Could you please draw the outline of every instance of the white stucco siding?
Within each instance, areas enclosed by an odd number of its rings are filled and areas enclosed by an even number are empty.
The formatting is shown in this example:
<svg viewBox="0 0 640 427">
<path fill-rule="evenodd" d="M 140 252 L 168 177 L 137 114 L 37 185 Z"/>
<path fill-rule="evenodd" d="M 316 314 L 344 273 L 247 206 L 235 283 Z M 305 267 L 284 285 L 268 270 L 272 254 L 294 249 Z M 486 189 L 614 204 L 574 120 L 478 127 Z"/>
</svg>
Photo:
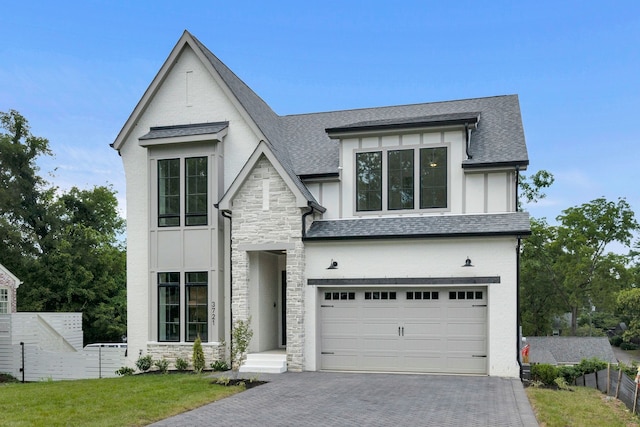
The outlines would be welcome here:
<svg viewBox="0 0 640 427">
<path fill-rule="evenodd" d="M 173 257 L 164 252 L 161 260 L 150 252 L 150 221 L 156 221 L 151 208 L 155 181 L 151 180 L 150 165 L 148 149 L 139 145 L 139 138 L 149 132 L 151 127 L 223 121 L 229 121 L 229 130 L 222 144 L 226 146 L 224 160 L 224 182 L 216 183 L 226 190 L 247 160 L 260 139 L 247 123 L 244 116 L 220 85 L 217 76 L 212 76 L 194 52 L 187 45 L 142 113 L 137 117 L 137 121 L 120 150 L 125 172 L 127 192 L 127 277 L 129 362 L 135 361 L 141 349 L 146 350 L 148 341 L 155 341 L 155 301 L 151 289 L 155 277 L 150 262 L 153 255 L 153 265 L 163 264 L 162 268 L 177 267 L 187 254 L 180 253 Z M 217 277 L 216 266 L 218 238 L 210 235 L 209 250 L 202 250 L 199 257 L 189 257 L 188 265 L 197 258 L 204 262 L 203 256 L 213 264 L 212 282 Z M 154 245 L 163 245 L 154 235 Z M 220 146 L 216 151 L 217 156 L 223 151 Z M 217 189 L 210 194 L 217 196 Z M 218 200 L 211 200 L 212 205 Z"/>
<path fill-rule="evenodd" d="M 516 238 L 492 237 L 488 238 L 427 239 L 399 241 L 371 240 L 348 242 L 306 242 L 306 277 L 310 279 L 375 278 L 445 278 L 500 277 L 500 283 L 487 283 L 488 303 L 487 331 L 488 341 L 488 374 L 496 376 L 517 377 L 519 373 L 516 358 L 517 327 L 516 322 Z M 317 304 L 318 292 L 317 287 L 307 285 L 305 308 L 307 318 L 306 341 L 306 370 L 318 370 Z M 338 261 L 338 269 L 327 270 L 331 260 Z M 462 267 L 468 256 L 472 261 L 473 267 Z M 471 285 L 451 283 L 450 287 Z"/>
</svg>

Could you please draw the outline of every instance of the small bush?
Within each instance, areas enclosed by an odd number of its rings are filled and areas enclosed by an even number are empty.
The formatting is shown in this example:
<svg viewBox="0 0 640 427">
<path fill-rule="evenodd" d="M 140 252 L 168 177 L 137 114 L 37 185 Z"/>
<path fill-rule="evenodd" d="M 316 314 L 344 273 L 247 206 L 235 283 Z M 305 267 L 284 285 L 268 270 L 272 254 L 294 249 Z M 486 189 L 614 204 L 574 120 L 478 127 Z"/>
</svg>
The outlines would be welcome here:
<svg viewBox="0 0 640 427">
<path fill-rule="evenodd" d="M 630 342 L 624 342 L 620 344 L 620 349 L 625 350 L 636 350 L 638 349 L 638 345 L 635 344 Z"/>
<path fill-rule="evenodd" d="M 559 377 L 554 380 L 554 381 L 560 390 L 565 390 L 570 391 L 572 390 L 568 383 L 567 382 L 563 377 Z"/>
<path fill-rule="evenodd" d="M 213 362 L 212 362 L 210 366 L 215 371 L 225 371 L 229 370 L 229 368 L 228 363 L 224 360 L 217 360 Z"/>
<path fill-rule="evenodd" d="M 153 360 L 151 355 L 147 355 L 145 356 L 140 356 L 136 362 L 136 366 L 140 371 L 145 372 L 149 370 L 152 366 L 153 364 Z"/>
<path fill-rule="evenodd" d="M 135 370 L 135 369 L 125 366 L 123 366 L 114 372 L 120 376 L 129 376 L 134 374 Z"/>
<path fill-rule="evenodd" d="M 193 347 L 193 368 L 196 373 L 201 373 L 205 367 L 205 361 L 204 354 L 200 337 L 198 336 L 194 342 Z"/>
<path fill-rule="evenodd" d="M 571 384 L 575 382 L 576 378 L 581 375 L 576 369 L 574 366 L 560 366 L 556 368 L 558 372 L 558 376 L 564 379 L 566 382 Z"/>
<path fill-rule="evenodd" d="M 188 364 L 187 360 L 181 358 L 177 358 L 175 364 L 176 369 L 180 371 L 184 371 L 188 369 Z"/>
<path fill-rule="evenodd" d="M 166 374 L 168 371 L 169 362 L 165 359 L 164 358 L 159 360 L 154 361 L 154 364 L 162 374 Z"/>
<path fill-rule="evenodd" d="M 594 357 L 589 359 L 583 359 L 579 364 L 574 367 L 578 376 L 599 371 L 604 369 L 607 367 L 607 363 L 601 360 Z"/>
<path fill-rule="evenodd" d="M 555 385 L 555 379 L 559 377 L 559 373 L 558 369 L 554 366 L 549 364 L 536 364 L 531 366 L 531 376 L 534 381 L 540 381 L 546 385 Z"/>
<path fill-rule="evenodd" d="M 617 335 L 610 338 L 610 343 L 611 345 L 616 347 L 620 347 L 623 342 L 623 338 L 621 336 Z"/>
</svg>

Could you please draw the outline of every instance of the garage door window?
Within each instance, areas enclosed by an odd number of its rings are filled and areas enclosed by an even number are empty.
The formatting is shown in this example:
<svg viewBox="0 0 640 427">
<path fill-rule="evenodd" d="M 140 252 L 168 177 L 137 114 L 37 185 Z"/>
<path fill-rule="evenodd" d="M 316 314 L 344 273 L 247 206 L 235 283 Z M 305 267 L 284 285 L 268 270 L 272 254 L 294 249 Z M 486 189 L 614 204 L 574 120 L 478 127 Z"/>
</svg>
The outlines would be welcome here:
<svg viewBox="0 0 640 427">
<path fill-rule="evenodd" d="M 449 299 L 452 300 L 479 300 L 483 299 L 483 291 L 449 291 Z"/>
<path fill-rule="evenodd" d="M 396 292 L 384 291 L 374 291 L 370 292 L 364 292 L 365 300 L 396 300 Z"/>
<path fill-rule="evenodd" d="M 408 291 L 406 294 L 406 300 L 439 300 L 439 291 Z"/>
<path fill-rule="evenodd" d="M 324 295 L 324 299 L 327 300 L 355 300 L 355 292 L 325 292 Z"/>
</svg>

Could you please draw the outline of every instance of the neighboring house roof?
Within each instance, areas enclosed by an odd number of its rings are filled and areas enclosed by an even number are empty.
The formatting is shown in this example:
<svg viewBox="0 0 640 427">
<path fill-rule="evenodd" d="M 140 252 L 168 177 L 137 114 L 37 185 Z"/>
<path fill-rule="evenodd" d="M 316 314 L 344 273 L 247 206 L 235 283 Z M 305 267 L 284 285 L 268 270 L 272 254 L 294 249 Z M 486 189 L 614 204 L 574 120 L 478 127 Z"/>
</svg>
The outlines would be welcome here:
<svg viewBox="0 0 640 427">
<path fill-rule="evenodd" d="M 603 361 L 613 363 L 618 363 L 607 337 L 563 337 L 553 336 L 551 337 L 526 337 L 526 343 L 530 345 L 529 356 L 530 363 L 544 363 L 556 365 L 574 365 L 579 363 L 584 359 L 596 358 Z"/>
<path fill-rule="evenodd" d="M 531 234 L 528 212 L 514 212 L 512 213 L 427 216 L 413 216 L 327 220 L 315 220 L 306 233 L 305 240 L 373 239 L 404 238 L 468 237 L 477 236 L 526 236 Z"/>
<path fill-rule="evenodd" d="M 19 279 L 13 274 L 5 267 L 1 264 L 0 265 L 0 275 L 4 275 L 5 276 L 12 282 L 13 282 L 15 288 L 17 289 L 23 282 Z"/>
</svg>

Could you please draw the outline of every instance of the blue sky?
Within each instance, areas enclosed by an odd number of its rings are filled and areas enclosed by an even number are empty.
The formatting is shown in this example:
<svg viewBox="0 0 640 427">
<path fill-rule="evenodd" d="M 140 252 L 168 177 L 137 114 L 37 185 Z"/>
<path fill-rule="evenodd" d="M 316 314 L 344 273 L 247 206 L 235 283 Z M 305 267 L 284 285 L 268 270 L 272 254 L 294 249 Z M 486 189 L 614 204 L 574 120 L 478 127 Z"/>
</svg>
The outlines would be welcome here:
<svg viewBox="0 0 640 427">
<path fill-rule="evenodd" d="M 83 188 L 111 183 L 124 200 L 124 174 L 120 158 L 109 146 L 184 30 L 188 29 L 280 114 L 288 114 L 436 101 L 518 93 L 520 101 L 531 163 L 527 175 L 544 168 L 555 175 L 556 181 L 543 202 L 527 207 L 533 216 L 554 219 L 562 210 L 603 196 L 613 200 L 624 196 L 640 217 L 640 197 L 638 164 L 639 132 L 635 129 L 640 105 L 640 2 L 627 0 L 606 2 L 564 1 L 502 1 L 488 2 L 376 1 L 198 1 L 20 1 L 4 5 L 0 20 L 0 111 L 17 110 L 29 120 L 34 134 L 48 138 L 56 158 L 41 164 L 43 173 L 56 169 L 52 182 L 66 189 L 73 185 Z"/>
</svg>

